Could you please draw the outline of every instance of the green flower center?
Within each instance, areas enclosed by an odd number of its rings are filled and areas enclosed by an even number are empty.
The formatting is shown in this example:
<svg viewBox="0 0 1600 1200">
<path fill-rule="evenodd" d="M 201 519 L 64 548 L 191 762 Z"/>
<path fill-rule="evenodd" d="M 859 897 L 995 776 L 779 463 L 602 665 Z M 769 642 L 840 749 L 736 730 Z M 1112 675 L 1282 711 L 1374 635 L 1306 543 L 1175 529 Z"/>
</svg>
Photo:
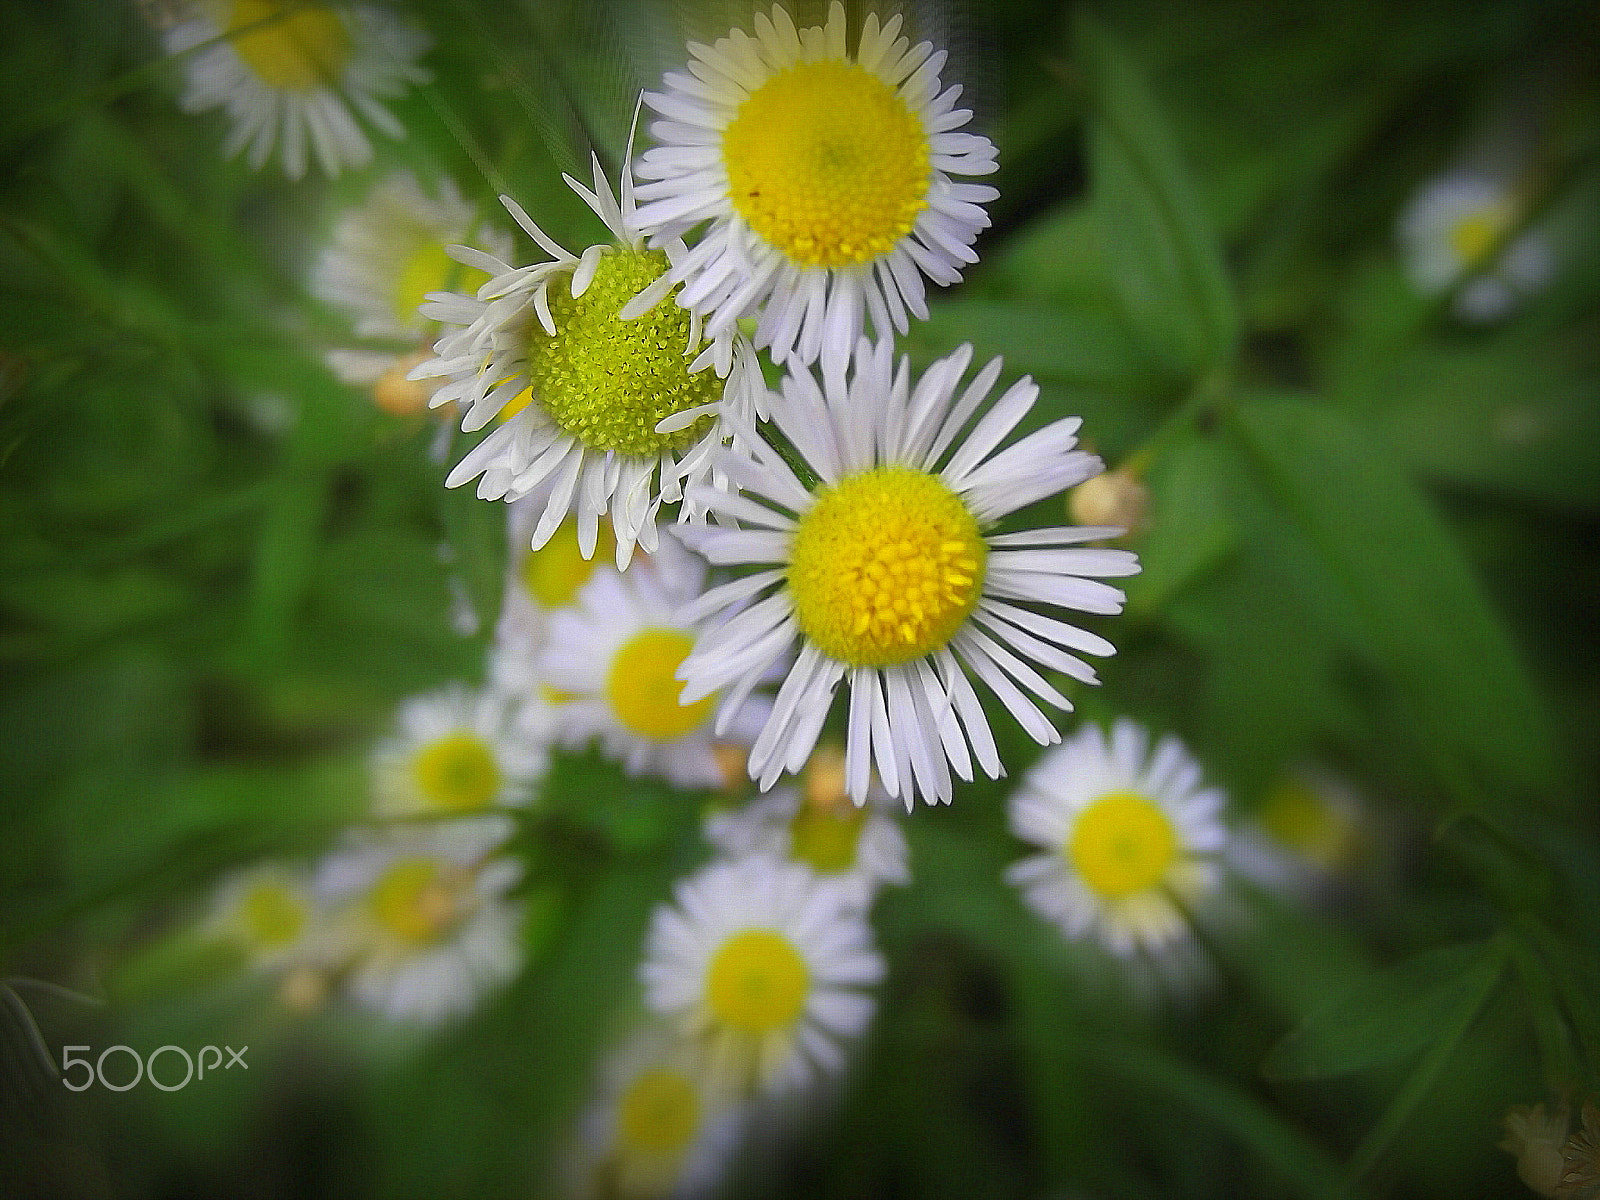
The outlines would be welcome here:
<svg viewBox="0 0 1600 1200">
<path fill-rule="evenodd" d="M 663 419 L 714 401 L 721 396 L 722 382 L 711 369 L 689 373 L 690 314 L 667 297 L 639 318 L 623 321 L 616 315 L 635 296 L 669 269 L 663 252 L 615 247 L 603 256 L 589 287 L 576 299 L 565 286 L 552 286 L 546 294 L 556 333 L 551 337 L 536 320 L 530 328 L 527 371 L 532 394 L 559 428 L 586 446 L 597 450 L 644 456 L 680 451 L 704 435 L 713 420 L 709 415 L 674 433 L 656 433 L 656 427 Z"/>
</svg>

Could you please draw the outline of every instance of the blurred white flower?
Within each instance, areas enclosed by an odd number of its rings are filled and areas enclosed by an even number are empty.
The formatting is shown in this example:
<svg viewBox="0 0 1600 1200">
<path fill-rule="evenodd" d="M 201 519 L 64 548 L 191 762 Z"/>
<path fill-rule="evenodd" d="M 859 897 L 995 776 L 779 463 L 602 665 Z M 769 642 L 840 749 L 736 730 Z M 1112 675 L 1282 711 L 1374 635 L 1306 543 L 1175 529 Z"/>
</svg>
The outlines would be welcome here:
<svg viewBox="0 0 1600 1200">
<path fill-rule="evenodd" d="M 287 176 L 298 179 L 306 170 L 308 144 L 322 171 L 333 176 L 345 167 L 365 165 L 373 151 L 358 116 L 390 137 L 403 138 L 406 131 L 382 103 L 430 77 L 416 62 L 431 41 L 418 27 L 386 10 L 366 5 L 293 3 L 288 0 L 194 0 L 185 19 L 166 30 L 162 40 L 169 54 L 192 52 L 184 64 L 189 80 L 180 105 L 190 113 L 225 106 L 233 126 L 223 149 L 229 157 L 245 149 L 251 166 L 259 170 L 277 146 Z"/>
<path fill-rule="evenodd" d="M 1509 180 L 1477 170 L 1461 169 L 1431 179 L 1415 194 L 1399 218 L 1397 233 L 1407 273 L 1418 290 L 1426 294 L 1442 293 L 1461 284 L 1453 302 L 1453 312 L 1464 321 L 1487 322 L 1505 316 L 1516 303 L 1545 285 L 1554 269 L 1549 235 L 1537 227 L 1512 235 L 1522 216 L 1522 200 Z"/>
<path fill-rule="evenodd" d="M 861 909 L 848 903 L 838 890 L 802 866 L 752 859 L 716 863 L 678 884 L 673 902 L 658 909 L 651 920 L 640 974 L 648 1006 L 702 1048 L 709 1073 L 720 1093 L 741 1096 L 794 1092 L 843 1070 L 846 1050 L 865 1030 L 876 1004 L 870 989 L 883 977 L 884 967 Z"/>
<path fill-rule="evenodd" d="M 1219 888 L 1224 874 L 1219 858 L 1229 838 L 1222 820 L 1223 793 L 1202 785 L 1200 768 L 1177 739 L 1167 735 L 1151 750 L 1147 731 L 1125 718 L 1116 721 L 1108 736 L 1098 725 L 1086 724 L 1065 742 L 1041 756 L 1009 799 L 1009 823 L 1014 834 L 1046 851 L 1012 864 L 1006 877 L 1021 889 L 1027 902 L 1071 938 L 1093 938 L 1119 956 L 1160 955 L 1188 938 L 1190 912 Z"/>
</svg>

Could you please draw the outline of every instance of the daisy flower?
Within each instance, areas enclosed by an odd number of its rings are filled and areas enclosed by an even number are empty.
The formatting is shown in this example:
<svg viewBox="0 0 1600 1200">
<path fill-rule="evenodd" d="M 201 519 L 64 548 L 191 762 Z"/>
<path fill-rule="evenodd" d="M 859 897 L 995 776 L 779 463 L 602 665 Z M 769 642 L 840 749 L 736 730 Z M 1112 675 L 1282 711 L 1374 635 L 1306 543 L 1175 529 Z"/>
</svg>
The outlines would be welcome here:
<svg viewBox="0 0 1600 1200">
<path fill-rule="evenodd" d="M 1465 168 L 1435 178 L 1418 191 L 1400 217 L 1397 231 L 1406 270 L 1415 287 L 1425 294 L 1442 293 L 1462 283 L 1453 300 L 1453 312 L 1463 320 L 1485 322 L 1503 317 L 1520 299 L 1538 290 L 1548 280 L 1553 268 L 1550 238 L 1537 228 L 1511 236 L 1521 217 L 1521 200 L 1506 180 Z"/>
<path fill-rule="evenodd" d="M 395 828 L 329 857 L 322 865 L 315 887 L 327 904 L 341 908 L 346 941 L 352 952 L 344 983 L 357 1003 L 399 1021 L 434 1026 L 468 1011 L 486 991 L 512 977 L 520 966 L 519 911 L 506 895 L 520 877 L 521 867 L 511 859 L 495 857 L 511 833 L 510 822 L 499 816 Z"/>
<path fill-rule="evenodd" d="M 899 36 L 901 17 L 866 16 L 853 57 L 848 51 L 845 8 L 835 1 L 823 26 L 798 30 L 782 5 L 754 17 L 754 37 L 737 28 L 711 46 L 690 44 L 688 73 L 667 73 L 663 91 L 643 98 L 663 118 L 649 128 L 659 143 L 637 162 L 640 225 L 675 236 L 709 221 L 694 251 L 673 265 L 671 278 L 686 285 L 678 302 L 704 315 L 713 336 L 759 308 L 755 345 L 770 346 L 775 361 L 822 362 L 825 374 L 841 374 L 869 313 L 878 338 L 908 331 L 907 312 L 926 320 L 924 276 L 943 286 L 958 281 L 963 265 L 978 261 L 971 244 L 990 221 L 980 205 L 998 197 L 994 188 L 952 180 L 996 171 L 995 148 L 987 138 L 961 131 L 973 114 L 956 106 L 962 87 L 940 88 L 946 52 Z"/>
<path fill-rule="evenodd" d="M 462 429 L 474 432 L 498 417 L 500 424 L 462 459 L 446 479 L 449 487 L 480 477 L 479 497 L 514 500 L 541 489 L 546 502 L 529 538 L 533 549 L 546 544 L 568 513 L 575 515 L 583 557 L 593 556 L 601 517 L 610 514 L 618 567 L 626 566 L 636 543 L 653 551 L 659 505 L 680 499 L 684 482 L 703 479 L 722 438 L 721 412 L 752 406 L 763 392 L 748 342 L 731 330 L 705 341 L 699 320 L 666 299 L 674 285 L 667 272 L 682 243 L 647 249 L 637 227 L 631 177 L 623 176 L 620 204 L 595 159 L 592 192 L 568 176 L 566 180 L 603 220 L 616 242 L 593 245 L 576 258 L 550 239 L 511 198 L 500 197 L 517 222 L 552 259 L 520 268 L 479 250 L 455 247 L 457 259 L 492 276 L 475 297 L 435 292 L 421 313 L 452 329 L 436 342 L 434 358 L 412 371 L 412 378 L 444 378 L 431 403 L 463 407 Z"/>
<path fill-rule="evenodd" d="M 1000 359 L 993 360 L 957 395 L 971 346 L 933 363 L 913 388 L 904 358 L 896 369 L 889 344 L 861 342 L 851 378 L 817 382 L 807 370 L 792 371 L 772 409 L 775 426 L 821 483 L 809 490 L 769 438 L 747 427 L 718 464 L 742 490 L 704 494 L 704 504 L 725 525 L 684 532 L 714 564 L 755 567 L 755 572 L 714 588 L 684 610 L 689 621 L 760 596 L 747 610 L 705 634 L 682 668 L 687 703 L 730 687 L 718 723 L 732 719 L 735 704 L 798 642 L 800 650 L 748 761 L 762 790 L 807 761 L 841 680 L 850 691 L 845 765 L 849 797 L 864 803 L 873 764 L 890 796 L 949 801 L 952 772 L 971 780 L 974 759 L 992 779 L 1003 773 L 998 751 L 968 671 L 992 690 L 1037 741 L 1051 744 L 1060 736 L 1024 690 L 1063 710 L 1070 702 L 1020 655 L 1085 682 L 1095 682 L 1094 671 L 1072 652 L 1109 656 L 1112 644 L 1035 608 L 1046 605 L 1097 613 L 1118 613 L 1124 595 L 1092 577 L 1130 575 L 1139 569 L 1131 552 L 1078 545 L 1121 532 L 1111 528 L 1053 527 L 1003 534 L 985 532 L 1000 517 L 1080 482 L 1100 469 L 1099 459 L 1074 449 L 1078 419 L 1057 421 L 997 452 L 996 447 L 1033 406 L 1038 388 L 1027 377 L 1015 384 L 962 436 L 1000 374 Z"/>
<path fill-rule="evenodd" d="M 713 1094 L 696 1051 L 662 1029 L 651 1027 L 632 1035 L 605 1065 L 596 1098 L 581 1121 L 573 1171 L 573 1193 L 582 1196 L 658 1197 L 703 1197 L 715 1186 L 738 1146 L 744 1113 Z"/>
<path fill-rule="evenodd" d="M 213 894 L 207 926 L 209 932 L 239 949 L 250 968 L 266 971 L 278 970 L 325 956 L 328 929 L 304 871 L 280 864 L 261 864 L 235 872 L 222 881 Z"/>
<path fill-rule="evenodd" d="M 1315 891 L 1346 872 L 1361 859 L 1369 838 L 1360 797 L 1347 783 L 1318 768 L 1304 765 L 1281 775 L 1263 793 L 1250 821 L 1231 841 L 1229 851 L 1230 864 L 1240 874 L 1273 889 L 1300 892 Z"/>
<path fill-rule="evenodd" d="M 613 570 L 615 547 L 609 519 L 600 520 L 593 556 L 585 558 L 578 543 L 576 518 L 568 514 L 541 548 L 530 548 L 532 528 L 545 507 L 545 497 L 537 491 L 508 505 L 508 566 L 495 638 L 490 651 L 488 671 L 492 684 L 511 694 L 547 701 L 551 698 L 539 674 L 538 662 L 551 614 L 574 604 L 594 573 Z"/>
<path fill-rule="evenodd" d="M 860 909 L 844 903 L 838 889 L 818 879 L 805 867 L 754 860 L 716 863 L 677 885 L 674 902 L 657 910 L 650 925 L 640 973 L 648 1006 L 700 1045 L 718 1090 L 792 1092 L 843 1069 L 845 1046 L 863 1033 L 875 1005 L 868 989 L 882 978 L 885 968 Z"/>
<path fill-rule="evenodd" d="M 328 175 L 369 162 L 373 150 L 356 117 L 360 116 L 391 138 L 402 139 L 406 131 L 380 101 L 400 96 L 408 85 L 427 81 L 429 73 L 415 64 L 430 42 L 420 29 L 385 10 L 365 5 L 298 3 L 288 0 L 196 0 L 189 17 L 168 29 L 162 38 L 169 54 L 192 53 L 187 61 L 188 83 L 180 104 L 189 113 L 225 106 L 233 125 L 224 147 L 230 158 L 247 147 L 250 166 L 260 170 L 277 144 L 287 176 L 298 179 L 305 173 L 308 143 L 320 167 Z"/>
<path fill-rule="evenodd" d="M 684 687 L 675 674 L 694 645 L 699 628 L 678 618 L 684 603 L 703 593 L 707 566 L 669 535 L 662 538 L 646 569 L 596 572 L 580 594 L 576 606 L 552 613 L 537 677 L 563 700 L 551 709 L 556 734 L 567 744 L 580 746 L 598 736 L 608 756 L 620 760 L 631 775 L 659 774 L 678 787 L 721 787 L 727 782 L 711 729 L 714 701 L 708 698 L 685 704 L 680 698 Z M 753 741 L 771 706 L 763 697 L 751 697 L 718 732 L 746 745 Z"/>
<path fill-rule="evenodd" d="M 362 203 L 342 214 L 312 273 L 312 289 L 318 297 L 351 318 L 354 334 L 368 343 L 360 348 L 339 348 L 328 353 L 329 365 L 346 383 L 372 385 L 418 348 L 430 326 L 418 311 L 428 294 L 454 285 L 470 291 L 486 280 L 482 272 L 456 264 L 446 253 L 446 246 L 464 240 L 474 227 L 474 211 L 451 179 L 439 182 L 437 199 L 425 191 L 413 175 L 403 172 L 375 186 Z M 509 255 L 510 239 L 496 229 L 479 233 L 495 255 Z"/>
<path fill-rule="evenodd" d="M 890 808 L 897 803 L 879 789 L 873 789 L 865 806 L 851 804 L 843 789 L 842 755 L 838 755 L 838 787 L 821 794 L 813 785 L 814 765 L 808 765 L 806 789 L 776 788 L 738 810 L 713 812 L 706 820 L 706 838 L 728 858 L 762 857 L 805 865 L 821 878 L 835 882 L 851 903 L 866 907 L 881 885 L 909 883 L 907 842 Z M 818 755 L 832 760 L 831 748 L 819 748 Z"/>
<path fill-rule="evenodd" d="M 1009 799 L 1009 825 L 1014 834 L 1046 851 L 1015 863 L 1006 873 L 1032 907 L 1071 938 L 1094 938 L 1123 958 L 1166 951 L 1183 941 L 1189 929 L 1186 913 L 1220 886 L 1222 872 L 1219 858 L 1228 837 L 1220 815 L 1225 799 L 1220 791 L 1202 786 L 1200 767 L 1174 736 L 1163 737 L 1151 752 L 1147 732 L 1127 719 L 1118 719 L 1107 736 L 1098 725 L 1085 725 L 1070 740 L 1043 755 Z"/>
<path fill-rule="evenodd" d="M 451 815 L 527 804 L 531 785 L 542 776 L 548 762 L 544 740 L 530 734 L 529 723 L 519 720 L 518 703 L 492 690 L 478 693 L 457 684 L 442 690 L 409 699 L 398 712 L 397 731 L 378 746 L 373 759 L 375 808 L 381 816 Z"/>
</svg>

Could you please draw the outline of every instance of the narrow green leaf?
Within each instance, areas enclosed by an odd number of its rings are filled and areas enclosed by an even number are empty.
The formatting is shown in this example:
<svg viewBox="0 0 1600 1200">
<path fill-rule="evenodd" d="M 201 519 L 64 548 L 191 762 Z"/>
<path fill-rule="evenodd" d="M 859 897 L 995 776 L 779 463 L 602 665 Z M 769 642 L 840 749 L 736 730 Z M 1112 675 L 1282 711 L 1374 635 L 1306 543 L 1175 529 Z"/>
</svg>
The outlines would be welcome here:
<svg viewBox="0 0 1600 1200">
<path fill-rule="evenodd" d="M 1262 1068 L 1269 1077 L 1280 1079 L 1318 1079 L 1348 1074 L 1400 1060 L 1436 1042 L 1442 1025 L 1459 1012 L 1465 997 L 1479 996 L 1498 973 L 1500 958 L 1498 948 L 1477 943 L 1447 946 L 1426 951 L 1388 971 L 1357 980 L 1308 1017 L 1272 1050 Z"/>
<path fill-rule="evenodd" d="M 1304 400 L 1277 398 L 1247 400 L 1232 411 L 1231 422 L 1268 484 L 1329 565 L 1365 638 L 1458 794 L 1513 789 L 1530 795 L 1553 788 L 1557 772 L 1547 715 L 1510 638 L 1445 525 L 1425 497 L 1384 452 L 1382 444 L 1341 413 Z"/>
<path fill-rule="evenodd" d="M 1133 59 L 1117 38 L 1084 10 L 1079 10 L 1075 26 L 1076 55 L 1089 81 L 1092 111 L 1087 131 L 1092 203 L 1099 222 L 1110 275 L 1135 330 L 1170 371 L 1193 378 L 1224 364 L 1230 356 L 1238 334 L 1238 315 L 1218 241 L 1198 192 L 1181 159 L 1169 125 Z"/>
</svg>

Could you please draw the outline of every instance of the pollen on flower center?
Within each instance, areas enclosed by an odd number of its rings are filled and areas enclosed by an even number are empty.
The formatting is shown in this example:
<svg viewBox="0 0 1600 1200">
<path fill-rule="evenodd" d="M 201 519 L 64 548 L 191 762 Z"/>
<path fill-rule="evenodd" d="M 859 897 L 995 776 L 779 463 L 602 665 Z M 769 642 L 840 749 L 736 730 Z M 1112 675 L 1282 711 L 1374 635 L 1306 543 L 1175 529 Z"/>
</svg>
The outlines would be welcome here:
<svg viewBox="0 0 1600 1200">
<path fill-rule="evenodd" d="M 290 887 L 280 882 L 262 881 L 249 888 L 241 898 L 240 913 L 243 924 L 251 940 L 264 947 L 283 946 L 293 941 L 304 927 L 307 917 L 305 905 Z"/>
<path fill-rule="evenodd" d="M 652 1068 L 640 1072 L 623 1093 L 618 1108 L 617 1125 L 619 1142 L 628 1149 L 658 1157 L 675 1157 L 686 1149 L 693 1136 L 699 1119 L 700 1101 L 692 1082 L 679 1072 L 664 1068 Z"/>
<path fill-rule="evenodd" d="M 662 419 L 719 399 L 722 383 L 713 370 L 688 371 L 691 315 L 668 297 L 637 319 L 619 320 L 617 315 L 634 296 L 665 273 L 669 264 L 663 252 L 616 247 L 603 256 L 589 287 L 575 300 L 566 286 L 551 286 L 547 299 L 556 331 L 551 337 L 536 320 L 531 324 L 526 360 L 531 392 L 559 428 L 592 449 L 635 455 L 654 455 L 683 448 L 703 435 L 712 418 L 708 416 L 681 430 L 663 435 L 655 431 Z"/>
<path fill-rule="evenodd" d="M 443 877 L 437 862 L 427 858 L 403 859 L 389 867 L 373 886 L 368 903 L 373 920 L 403 944 L 421 946 L 435 941 L 459 916 L 456 892 L 451 880 Z"/>
<path fill-rule="evenodd" d="M 727 939 L 710 962 L 706 998 L 712 1014 L 723 1024 L 749 1033 L 761 1033 L 788 1027 L 801 1015 L 810 981 L 806 964 L 788 938 L 772 928 L 745 929 Z"/>
<path fill-rule="evenodd" d="M 858 473 L 821 492 L 816 504 L 802 516 L 794 536 L 788 578 L 800 630 L 829 656 L 852 666 L 884 666 L 910 661 L 945 645 L 977 605 L 988 551 L 974 519 L 960 499 L 936 476 L 911 468 L 883 467 Z"/>
<path fill-rule="evenodd" d="M 1100 897 L 1117 898 L 1156 890 L 1180 853 L 1177 836 L 1170 819 L 1147 796 L 1127 790 L 1104 794 L 1089 805 L 1078 817 L 1066 849 L 1069 861 L 1085 884 Z"/>
<path fill-rule="evenodd" d="M 439 811 L 466 811 L 487 807 L 500 790 L 501 775 L 493 754 L 482 738 L 462 729 L 437 739 L 420 751 L 414 763 L 415 781 L 432 808 Z"/>
<path fill-rule="evenodd" d="M 912 230 L 927 201 L 931 176 L 929 135 L 895 90 L 857 63 L 836 59 L 795 65 L 770 78 L 745 100 L 724 133 L 722 150 L 733 205 L 754 231 L 797 263 L 836 268 L 881 258 Z"/>
<path fill-rule="evenodd" d="M 591 577 L 598 564 L 614 556 L 614 538 L 609 521 L 600 521 L 593 559 L 584 559 L 578 541 L 576 519 L 569 516 L 560 524 L 548 543 L 536 550 L 528 551 L 522 562 L 521 577 L 529 595 L 544 608 L 560 608 L 572 605 L 578 593 Z"/>
<path fill-rule="evenodd" d="M 347 28 L 333 8 L 317 4 L 286 4 L 279 0 L 233 0 L 225 27 L 237 55 L 267 86 L 284 91 L 307 91 L 329 84 L 341 75 L 351 56 L 352 46 Z"/>
<path fill-rule="evenodd" d="M 660 742 L 676 741 L 692 732 L 706 720 L 716 697 L 711 696 L 686 705 L 681 702 L 683 683 L 676 678 L 677 669 L 693 647 L 693 637 L 680 629 L 659 627 L 640 630 L 616 652 L 607 680 L 607 700 L 620 725 L 641 737 Z"/>
<path fill-rule="evenodd" d="M 838 874 L 850 870 L 855 864 L 860 833 L 866 817 L 866 809 L 851 806 L 841 809 L 824 808 L 804 803 L 790 822 L 791 856 L 794 860 L 805 863 L 820 875 Z"/>
</svg>

